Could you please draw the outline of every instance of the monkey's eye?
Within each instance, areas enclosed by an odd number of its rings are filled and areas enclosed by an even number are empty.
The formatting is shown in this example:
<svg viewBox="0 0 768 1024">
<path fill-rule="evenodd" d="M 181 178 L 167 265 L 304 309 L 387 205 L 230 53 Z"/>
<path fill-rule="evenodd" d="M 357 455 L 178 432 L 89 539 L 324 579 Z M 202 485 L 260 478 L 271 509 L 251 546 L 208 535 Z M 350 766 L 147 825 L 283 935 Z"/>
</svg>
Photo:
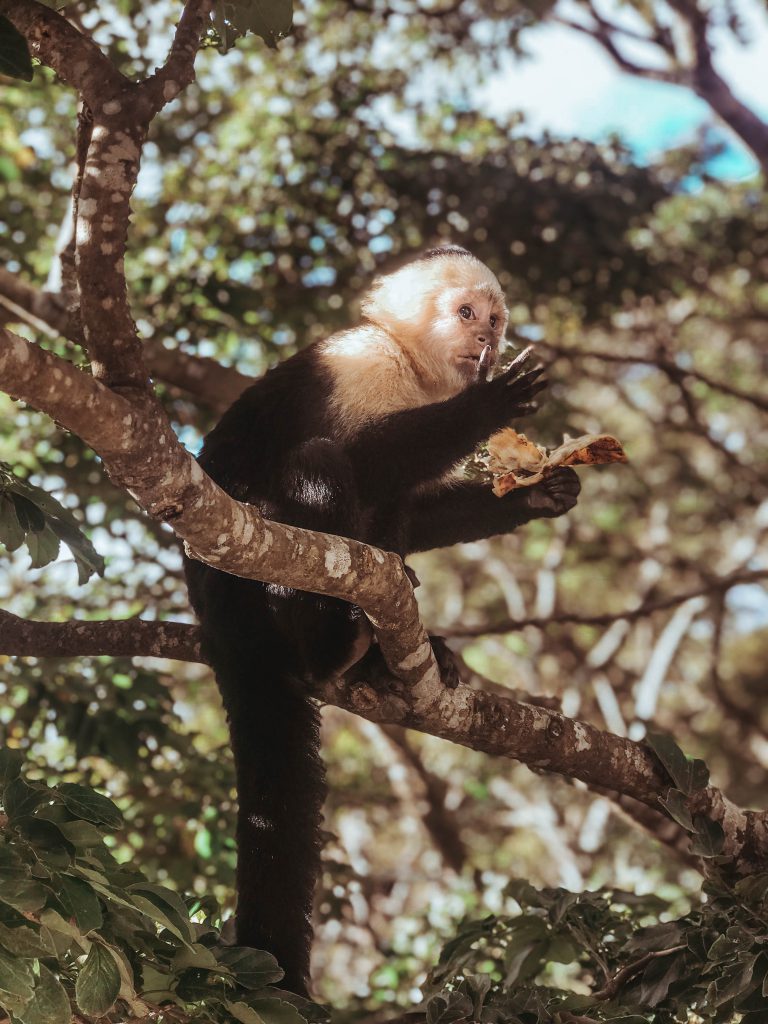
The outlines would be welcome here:
<svg viewBox="0 0 768 1024">
<path fill-rule="evenodd" d="M 489 322 L 492 329 L 495 329 L 496 325 L 497 325 L 498 319 L 496 315 L 491 315 L 489 319 Z"/>
<path fill-rule="evenodd" d="M 461 317 L 468 320 L 472 319 L 474 315 L 471 307 L 467 305 L 463 305 L 459 308 L 458 312 Z"/>
</svg>

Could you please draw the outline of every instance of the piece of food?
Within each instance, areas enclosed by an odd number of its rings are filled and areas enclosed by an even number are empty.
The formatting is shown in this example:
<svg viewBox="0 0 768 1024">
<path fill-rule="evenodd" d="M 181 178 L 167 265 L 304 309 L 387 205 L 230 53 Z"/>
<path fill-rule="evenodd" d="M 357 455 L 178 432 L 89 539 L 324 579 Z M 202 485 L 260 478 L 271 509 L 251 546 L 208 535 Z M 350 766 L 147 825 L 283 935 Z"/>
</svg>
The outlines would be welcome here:
<svg viewBox="0 0 768 1024">
<path fill-rule="evenodd" d="M 611 435 L 586 435 L 573 439 L 567 439 L 557 448 L 550 452 L 532 442 L 523 434 L 519 434 L 512 428 L 507 428 L 492 435 L 487 444 L 488 455 L 481 460 L 493 478 L 493 492 L 500 497 L 516 488 L 534 485 L 555 468 L 561 466 L 592 465 L 618 462 L 626 463 L 628 459 L 619 441 Z"/>
</svg>

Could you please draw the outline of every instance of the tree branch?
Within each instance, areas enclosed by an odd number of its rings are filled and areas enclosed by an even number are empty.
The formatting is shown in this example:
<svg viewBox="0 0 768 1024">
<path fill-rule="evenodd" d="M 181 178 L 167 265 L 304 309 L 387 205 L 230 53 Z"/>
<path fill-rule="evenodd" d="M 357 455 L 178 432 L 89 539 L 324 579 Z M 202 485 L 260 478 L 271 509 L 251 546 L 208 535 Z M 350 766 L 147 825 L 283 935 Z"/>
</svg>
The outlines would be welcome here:
<svg viewBox="0 0 768 1024">
<path fill-rule="evenodd" d="M 690 57 L 675 50 L 672 35 L 656 26 L 655 34 L 643 40 L 655 44 L 674 65 L 670 68 L 659 68 L 635 63 L 625 56 L 616 40 L 620 38 L 638 39 L 637 34 L 609 22 L 590 4 L 590 11 L 593 21 L 586 24 L 556 13 L 551 16 L 551 20 L 587 35 L 600 45 L 620 69 L 635 76 L 693 89 L 754 154 L 764 174 L 768 174 L 768 124 L 736 97 L 728 84 L 715 69 L 708 37 L 708 20 L 706 14 L 695 0 L 667 0 L 668 4 L 687 28 L 690 36 L 692 53 Z"/>
<path fill-rule="evenodd" d="M 93 656 L 128 657 L 157 657 L 189 662 L 202 662 L 199 627 L 183 623 L 146 621 L 142 620 L 45 622 L 26 620 L 0 608 L 0 654 L 14 655 L 20 657 L 55 657 L 59 658 Z"/>
<path fill-rule="evenodd" d="M 167 348 L 160 340 L 150 339 L 143 343 L 144 356 L 151 376 L 184 391 L 203 402 L 215 412 L 224 412 L 255 379 L 231 367 L 225 367 L 212 358 L 196 356 L 176 348 Z M 0 266 L 0 305 L 6 308 L 11 314 L 49 336 L 61 336 L 79 345 L 83 345 L 82 329 L 78 318 L 69 312 L 66 296 L 61 293 L 38 289 Z"/>
<path fill-rule="evenodd" d="M 103 103 L 130 83 L 113 65 L 109 59 L 92 40 L 82 34 L 60 14 L 36 0 L 0 0 L 0 13 L 7 17 L 20 33 L 26 37 L 31 53 L 54 71 L 63 81 L 77 89 L 89 106 Z"/>
<path fill-rule="evenodd" d="M 633 75 L 665 83 L 678 85 L 685 84 L 678 73 L 669 69 L 656 68 L 639 65 L 629 60 L 621 51 L 615 41 L 611 28 L 603 23 L 597 22 L 591 25 L 586 25 L 567 17 L 555 14 L 550 17 L 552 21 L 588 36 L 601 46 L 621 70 Z"/>
<path fill-rule="evenodd" d="M 147 366 L 153 377 L 182 390 L 205 404 L 214 412 L 223 413 L 240 395 L 248 387 L 255 383 L 255 379 L 231 367 L 224 366 L 212 358 L 192 355 L 178 348 L 167 348 L 158 340 L 152 339 L 144 342 L 144 350 Z"/>
<path fill-rule="evenodd" d="M 112 481 L 123 488 L 154 518 L 170 524 L 193 556 L 228 573 L 337 597 L 361 605 L 375 627 L 382 652 L 393 673 L 413 687 L 419 707 L 426 707 L 440 698 L 441 682 L 429 641 L 420 621 L 414 594 L 400 557 L 349 539 L 313 532 L 264 520 L 255 507 L 235 501 L 211 480 L 179 442 L 161 408 L 153 404 L 141 409 L 63 360 L 0 327 L 0 380 L 4 391 L 42 411 L 83 439 L 101 458 Z"/>
<path fill-rule="evenodd" d="M 182 81 L 191 81 L 193 60 L 211 0 L 188 0 L 166 68 L 151 82 L 136 86 L 121 78 L 121 90 L 89 104 L 94 121 L 76 210 L 75 265 L 84 338 L 91 361 L 92 381 L 65 362 L 0 328 L 0 377 L 3 389 L 51 416 L 78 435 L 99 454 L 112 481 L 126 490 L 152 517 L 171 524 L 192 555 L 224 571 L 353 601 L 363 608 L 375 628 L 382 653 L 392 672 L 411 686 L 420 709 L 438 701 L 442 683 L 429 640 L 420 621 L 413 591 L 399 557 L 349 540 L 266 522 L 254 507 L 235 502 L 207 476 L 178 441 L 150 385 L 135 324 L 128 304 L 124 265 L 131 195 L 136 182 L 143 143 L 159 102 L 166 102 Z M 74 39 L 83 39 L 72 26 L 67 27 Z"/>
<path fill-rule="evenodd" d="M 445 800 L 447 787 L 445 782 L 426 768 L 417 750 L 412 746 L 404 729 L 393 725 L 383 725 L 382 731 L 412 775 L 419 781 L 415 787 L 413 778 L 409 779 L 406 787 L 411 796 L 421 788 L 423 801 L 427 808 L 421 814 L 422 822 L 433 843 L 446 865 L 459 874 L 467 860 L 467 850 L 455 817 L 446 809 Z"/>
<path fill-rule="evenodd" d="M 440 689 L 438 699 L 425 703 L 416 692 L 383 672 L 374 676 L 357 666 L 344 677 L 314 687 L 313 694 L 325 703 L 338 706 L 380 725 L 397 725 L 439 737 L 480 752 L 521 761 L 530 767 L 581 781 L 602 793 L 609 779 L 612 798 L 629 798 L 661 814 L 659 802 L 672 783 L 651 750 L 643 744 L 599 730 L 586 722 L 574 721 L 553 710 L 516 701 L 501 694 L 472 689 L 462 684 L 454 690 Z M 4 611 L 0 616 L 0 653 L 18 653 L 22 645 L 27 656 L 95 654 L 149 655 L 197 661 L 199 629 L 191 625 L 129 621 L 101 623 L 28 623 Z M 749 874 L 768 869 L 768 812 L 741 811 L 713 786 L 694 793 L 687 802 L 692 814 L 701 814 L 720 824 L 726 836 L 722 855 L 731 859 L 738 874 Z M 99 644 L 99 630 L 105 634 Z M 632 817 L 640 816 L 636 806 Z"/>
<path fill-rule="evenodd" d="M 153 116 L 195 80 L 194 61 L 208 17 L 213 5 L 213 0 L 188 0 L 178 25 L 168 57 L 164 66 L 139 85 L 139 89 L 151 99 Z"/>
<path fill-rule="evenodd" d="M 613 613 L 602 613 L 591 615 L 565 613 L 546 617 L 532 617 L 515 620 L 509 619 L 493 625 L 473 627 L 462 629 L 443 630 L 444 634 L 452 638 L 474 637 L 506 633 L 532 626 L 543 629 L 551 625 L 571 625 L 608 626 L 617 621 L 633 622 L 661 611 L 673 608 L 697 597 L 723 593 L 738 585 L 757 583 L 768 578 L 768 569 L 740 570 L 729 575 L 709 580 L 705 584 L 665 598 L 644 601 L 635 608 Z"/>
</svg>

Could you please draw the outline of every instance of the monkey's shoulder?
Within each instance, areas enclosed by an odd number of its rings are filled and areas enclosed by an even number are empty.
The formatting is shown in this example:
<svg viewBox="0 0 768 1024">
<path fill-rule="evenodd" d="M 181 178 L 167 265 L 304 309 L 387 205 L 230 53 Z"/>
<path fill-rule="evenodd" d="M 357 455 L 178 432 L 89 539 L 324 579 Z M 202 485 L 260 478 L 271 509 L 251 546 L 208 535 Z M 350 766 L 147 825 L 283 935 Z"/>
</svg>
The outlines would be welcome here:
<svg viewBox="0 0 768 1024">
<path fill-rule="evenodd" d="M 329 386 L 329 410 L 338 437 L 349 437 L 373 420 L 384 418 L 392 413 L 427 404 L 430 400 L 424 386 L 407 354 L 394 337 L 373 324 L 365 324 L 340 332 L 319 343 L 316 356 L 318 366 Z"/>
</svg>

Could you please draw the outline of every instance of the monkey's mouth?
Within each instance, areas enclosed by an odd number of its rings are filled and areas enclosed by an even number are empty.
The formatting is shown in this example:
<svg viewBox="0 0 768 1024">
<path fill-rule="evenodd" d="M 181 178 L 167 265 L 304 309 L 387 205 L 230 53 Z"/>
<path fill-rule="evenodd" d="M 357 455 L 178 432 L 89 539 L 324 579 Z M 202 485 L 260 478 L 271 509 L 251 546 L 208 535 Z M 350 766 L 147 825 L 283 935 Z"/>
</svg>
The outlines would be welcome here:
<svg viewBox="0 0 768 1024">
<path fill-rule="evenodd" d="M 457 357 L 457 367 L 462 377 L 471 380 L 476 378 L 479 372 L 480 356 L 464 355 Z"/>
</svg>

